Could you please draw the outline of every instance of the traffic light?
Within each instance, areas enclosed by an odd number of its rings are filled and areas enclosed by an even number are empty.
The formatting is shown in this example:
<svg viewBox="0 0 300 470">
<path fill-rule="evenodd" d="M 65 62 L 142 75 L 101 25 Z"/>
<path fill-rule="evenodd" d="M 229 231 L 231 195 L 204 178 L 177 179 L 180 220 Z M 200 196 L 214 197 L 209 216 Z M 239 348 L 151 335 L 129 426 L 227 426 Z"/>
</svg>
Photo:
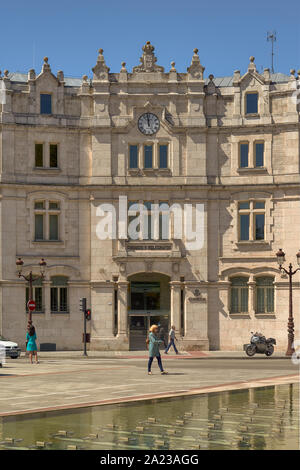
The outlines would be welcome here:
<svg viewBox="0 0 300 470">
<path fill-rule="evenodd" d="M 85 317 L 87 321 L 90 321 L 91 319 L 91 309 L 86 309 L 85 312 Z"/>
<path fill-rule="evenodd" d="M 86 298 L 80 298 L 80 311 L 85 312 L 86 312 Z"/>
</svg>

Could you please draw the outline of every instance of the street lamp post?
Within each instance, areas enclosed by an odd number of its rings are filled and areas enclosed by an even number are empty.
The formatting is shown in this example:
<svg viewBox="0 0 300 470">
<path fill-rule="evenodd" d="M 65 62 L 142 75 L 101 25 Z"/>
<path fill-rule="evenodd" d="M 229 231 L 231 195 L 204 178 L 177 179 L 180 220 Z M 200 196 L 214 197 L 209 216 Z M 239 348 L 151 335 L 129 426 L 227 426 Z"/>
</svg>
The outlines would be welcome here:
<svg viewBox="0 0 300 470">
<path fill-rule="evenodd" d="M 40 278 L 44 278 L 46 263 L 43 257 L 40 261 L 39 263 L 41 274 L 34 277 L 31 270 L 27 276 L 23 274 L 22 275 L 22 271 L 24 263 L 22 259 L 18 258 L 16 262 L 16 264 L 18 272 L 18 277 L 21 278 L 21 277 L 27 281 L 29 285 L 29 301 L 33 301 L 33 282 L 38 279 Z M 32 321 L 32 311 L 28 309 L 29 313 L 28 320 L 28 325 L 31 325 Z"/>
<path fill-rule="evenodd" d="M 293 308 L 293 299 L 292 294 L 293 284 L 292 279 L 295 274 L 300 270 L 300 267 L 296 269 L 294 271 L 292 265 L 290 262 L 288 270 L 282 266 L 285 261 L 285 254 L 282 249 L 278 249 L 280 250 L 276 253 L 277 259 L 277 263 L 278 261 L 280 271 L 285 272 L 289 277 L 289 306 L 288 329 L 288 345 L 286 353 L 286 356 L 291 356 L 294 352 L 293 344 L 294 342 L 294 329 Z M 297 264 L 300 266 L 300 249 L 296 256 L 297 260 Z"/>
</svg>

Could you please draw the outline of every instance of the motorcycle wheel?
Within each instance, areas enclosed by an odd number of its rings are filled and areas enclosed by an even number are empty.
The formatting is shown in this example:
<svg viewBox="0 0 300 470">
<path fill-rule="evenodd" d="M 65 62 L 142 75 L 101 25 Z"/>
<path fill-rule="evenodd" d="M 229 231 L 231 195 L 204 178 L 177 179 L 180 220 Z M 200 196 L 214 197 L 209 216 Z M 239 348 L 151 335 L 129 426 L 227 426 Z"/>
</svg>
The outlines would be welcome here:
<svg viewBox="0 0 300 470">
<path fill-rule="evenodd" d="M 253 346 L 249 345 L 246 349 L 245 351 L 248 356 L 251 357 L 255 355 L 256 351 L 256 350 L 255 346 Z"/>
<path fill-rule="evenodd" d="M 268 348 L 268 349 L 265 354 L 266 354 L 267 357 L 269 357 L 273 354 L 274 350 L 274 348 L 271 344 Z"/>
</svg>

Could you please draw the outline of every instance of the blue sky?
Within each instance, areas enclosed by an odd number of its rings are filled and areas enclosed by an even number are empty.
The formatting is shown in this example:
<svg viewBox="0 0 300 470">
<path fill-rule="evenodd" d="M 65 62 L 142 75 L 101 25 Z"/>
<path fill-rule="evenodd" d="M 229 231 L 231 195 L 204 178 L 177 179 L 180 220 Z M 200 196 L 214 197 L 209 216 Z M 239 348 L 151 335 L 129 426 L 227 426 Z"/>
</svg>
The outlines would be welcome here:
<svg viewBox="0 0 300 470">
<path fill-rule="evenodd" d="M 246 70 L 250 55 L 254 55 L 258 71 L 270 66 L 271 44 L 266 41 L 267 30 L 277 30 L 277 40 L 275 47 L 275 71 L 289 73 L 290 68 L 300 69 L 300 50 L 299 1 L 293 0 L 280 1 L 276 0 L 227 1 L 213 0 L 200 1 L 192 0 L 87 0 L 83 1 L 57 0 L 46 2 L 42 0 L 14 0 L 10 2 L 1 2 L 0 70 L 27 72 L 33 66 L 39 73 L 43 57 L 47 55 L 53 72 L 62 69 L 66 76 L 80 77 L 85 74 L 91 76 L 91 69 L 96 63 L 98 48 L 103 47 L 106 61 L 112 72 L 119 72 L 122 60 L 126 62 L 128 71 L 138 64 L 142 45 L 149 39 L 154 46 L 159 65 L 163 65 L 168 72 L 172 60 L 176 61 L 176 69 L 182 73 L 190 63 L 194 47 L 198 48 L 201 62 L 205 67 L 205 77 L 212 73 L 216 76 L 231 75 L 235 69 L 240 69 L 242 73 Z"/>
</svg>

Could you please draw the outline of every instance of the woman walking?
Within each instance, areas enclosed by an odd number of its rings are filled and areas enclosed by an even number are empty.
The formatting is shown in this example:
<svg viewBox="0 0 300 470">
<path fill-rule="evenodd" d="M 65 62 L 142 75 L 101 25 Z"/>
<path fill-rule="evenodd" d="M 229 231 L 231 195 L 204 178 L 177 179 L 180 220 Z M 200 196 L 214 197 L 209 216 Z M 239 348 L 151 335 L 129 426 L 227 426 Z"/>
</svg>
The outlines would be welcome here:
<svg viewBox="0 0 300 470">
<path fill-rule="evenodd" d="M 152 325 L 150 329 L 149 338 L 148 336 L 149 352 L 148 371 L 148 375 L 152 375 L 151 368 L 154 357 L 158 358 L 157 359 L 158 365 L 160 369 L 162 375 L 166 375 L 167 373 L 163 368 L 161 357 L 159 350 L 159 345 L 164 342 L 158 338 L 158 331 L 159 329 L 157 325 Z"/>
<path fill-rule="evenodd" d="M 29 353 L 29 356 L 31 364 L 33 363 L 33 353 L 35 356 L 35 360 L 36 364 L 38 364 L 37 347 L 36 340 L 37 338 L 35 330 L 35 328 L 32 324 L 28 326 L 28 331 L 26 337 L 26 349 Z"/>
</svg>

